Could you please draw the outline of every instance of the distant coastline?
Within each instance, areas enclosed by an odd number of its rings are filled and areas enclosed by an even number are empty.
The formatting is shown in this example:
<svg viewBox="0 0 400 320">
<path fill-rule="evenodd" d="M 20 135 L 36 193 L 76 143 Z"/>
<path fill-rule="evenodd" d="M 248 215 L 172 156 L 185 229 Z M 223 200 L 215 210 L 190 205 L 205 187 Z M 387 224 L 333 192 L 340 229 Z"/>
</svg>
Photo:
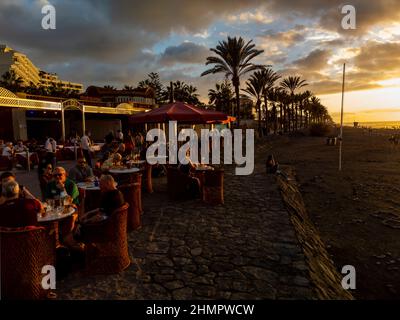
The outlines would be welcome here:
<svg viewBox="0 0 400 320">
<path fill-rule="evenodd" d="M 377 121 L 375 122 L 358 122 L 358 126 L 361 127 L 369 127 L 378 129 L 382 128 L 382 129 L 386 128 L 387 129 L 392 129 L 394 128 L 399 129 L 400 127 L 400 121 Z M 355 122 L 345 122 L 344 125 L 353 127 L 354 123 Z"/>
</svg>

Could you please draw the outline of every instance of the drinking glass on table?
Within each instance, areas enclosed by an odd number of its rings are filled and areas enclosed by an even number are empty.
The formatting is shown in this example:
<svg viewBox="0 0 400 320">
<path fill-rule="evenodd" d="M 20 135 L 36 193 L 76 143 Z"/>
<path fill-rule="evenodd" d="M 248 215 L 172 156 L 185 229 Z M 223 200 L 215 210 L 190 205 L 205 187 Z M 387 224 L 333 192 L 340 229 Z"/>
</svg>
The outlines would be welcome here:
<svg viewBox="0 0 400 320">
<path fill-rule="evenodd" d="M 47 199 L 46 201 L 47 205 L 46 210 L 47 208 L 47 212 L 52 211 L 55 207 L 55 200 L 53 199 Z"/>
</svg>

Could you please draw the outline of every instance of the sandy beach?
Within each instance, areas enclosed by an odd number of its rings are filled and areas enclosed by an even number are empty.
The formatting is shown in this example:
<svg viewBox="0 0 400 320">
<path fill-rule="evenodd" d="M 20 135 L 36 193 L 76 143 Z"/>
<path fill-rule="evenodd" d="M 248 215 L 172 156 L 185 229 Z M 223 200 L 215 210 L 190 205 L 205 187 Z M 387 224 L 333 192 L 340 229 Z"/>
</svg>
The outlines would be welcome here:
<svg viewBox="0 0 400 320">
<path fill-rule="evenodd" d="M 326 146 L 325 138 L 311 137 L 303 135 L 271 137 L 269 151 L 280 164 L 289 165 L 295 167 L 296 177 L 310 217 L 317 228 L 339 273 L 343 265 L 352 265 L 356 268 L 357 288 L 352 292 L 356 299 L 396 299 L 400 290 L 400 248 L 399 244 L 400 212 L 399 184 L 400 180 L 400 146 L 394 147 L 389 143 L 388 138 L 393 131 L 381 129 L 367 130 L 351 128 L 345 128 L 343 147 L 343 171 L 338 173 L 338 162 L 339 146 Z"/>
</svg>

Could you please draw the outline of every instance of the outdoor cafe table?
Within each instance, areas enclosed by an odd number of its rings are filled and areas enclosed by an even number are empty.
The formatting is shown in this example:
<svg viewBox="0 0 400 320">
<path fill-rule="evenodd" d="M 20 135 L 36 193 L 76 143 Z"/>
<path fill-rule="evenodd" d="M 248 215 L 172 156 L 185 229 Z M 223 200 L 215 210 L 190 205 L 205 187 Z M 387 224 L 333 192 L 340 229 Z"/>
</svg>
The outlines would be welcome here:
<svg viewBox="0 0 400 320">
<path fill-rule="evenodd" d="M 167 156 L 160 156 L 160 155 L 155 158 L 156 157 L 148 157 L 147 160 L 145 173 L 146 181 L 146 190 L 148 193 L 152 193 L 153 192 L 152 183 L 152 167 L 153 165 L 148 162 L 149 160 L 160 159 L 167 159 Z"/>
<path fill-rule="evenodd" d="M 200 183 L 200 189 L 201 191 L 204 184 L 204 175 L 206 171 L 210 171 L 215 169 L 214 168 L 210 166 L 204 165 L 199 165 L 195 168 L 194 172 L 194 176 L 199 179 Z"/>
<path fill-rule="evenodd" d="M 110 171 L 108 172 L 113 175 L 116 180 L 119 184 L 128 183 L 132 182 L 134 180 L 132 176 L 140 172 L 141 170 L 138 168 L 116 168 L 108 170 Z"/>
<path fill-rule="evenodd" d="M 82 182 L 77 184 L 80 194 L 80 201 L 81 213 L 95 209 L 99 207 L 100 207 L 100 187 L 95 185 L 93 182 Z"/>
<path fill-rule="evenodd" d="M 64 211 L 56 210 L 58 209 L 53 209 L 50 211 L 46 211 L 45 215 L 39 214 L 38 215 L 37 219 L 39 224 L 41 224 L 49 227 L 55 234 L 56 247 L 60 246 L 59 231 L 59 222 L 71 216 L 75 213 L 76 209 L 73 207 L 69 207 L 64 209 Z"/>
<path fill-rule="evenodd" d="M 31 168 L 31 163 L 32 163 L 37 165 L 39 161 L 37 153 L 35 152 L 23 151 L 25 152 L 19 152 L 15 153 L 18 163 L 19 164 L 26 168 L 29 172 Z"/>
</svg>

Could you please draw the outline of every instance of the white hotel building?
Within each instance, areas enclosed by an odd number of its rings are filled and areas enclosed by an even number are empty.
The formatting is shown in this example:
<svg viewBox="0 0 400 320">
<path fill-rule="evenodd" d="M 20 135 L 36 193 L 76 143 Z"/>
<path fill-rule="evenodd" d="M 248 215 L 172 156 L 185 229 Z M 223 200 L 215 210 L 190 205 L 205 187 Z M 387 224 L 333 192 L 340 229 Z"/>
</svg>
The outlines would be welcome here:
<svg viewBox="0 0 400 320">
<path fill-rule="evenodd" d="M 47 87 L 54 85 L 56 85 L 64 89 L 73 90 L 77 92 L 83 92 L 83 85 L 78 83 L 74 83 L 66 81 L 60 80 L 56 74 L 52 74 L 39 70 L 30 60 L 27 56 L 5 45 L 0 44 L 0 76 L 9 71 L 14 71 L 17 76 L 23 80 L 22 86 L 30 86 L 32 83 L 37 86 L 41 85 Z"/>
</svg>

